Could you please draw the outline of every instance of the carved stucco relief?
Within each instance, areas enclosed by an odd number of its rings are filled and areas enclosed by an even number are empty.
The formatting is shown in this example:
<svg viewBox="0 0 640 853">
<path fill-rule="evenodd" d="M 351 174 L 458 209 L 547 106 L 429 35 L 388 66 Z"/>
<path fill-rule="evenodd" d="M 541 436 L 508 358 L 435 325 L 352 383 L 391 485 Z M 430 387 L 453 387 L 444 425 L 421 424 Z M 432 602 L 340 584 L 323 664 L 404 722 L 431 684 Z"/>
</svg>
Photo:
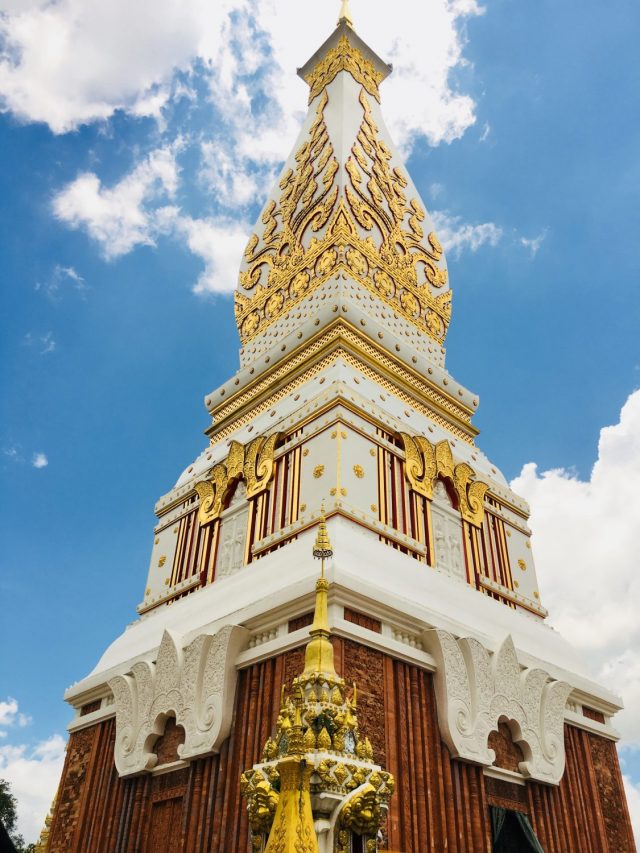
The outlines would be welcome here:
<svg viewBox="0 0 640 853">
<path fill-rule="evenodd" d="M 452 507 L 443 482 L 439 480 L 434 489 L 434 498 L 431 511 L 432 517 L 436 562 L 436 568 L 455 578 L 466 581 L 466 572 L 462 550 L 463 546 L 462 531 L 460 516 Z"/>
<path fill-rule="evenodd" d="M 522 750 L 524 757 L 519 769 L 523 775 L 550 784 L 559 784 L 564 771 L 565 757 L 563 724 L 565 703 L 572 688 L 568 683 L 554 680 L 544 669 L 521 669 L 511 636 L 507 636 L 493 655 L 479 642 L 472 638 L 457 638 L 443 630 L 433 629 L 425 633 L 425 640 L 438 665 L 435 680 L 439 725 L 442 736 L 453 756 L 489 766 L 495 762 L 496 754 L 488 745 L 488 737 L 502 719 L 508 722 L 514 740 Z"/>
<path fill-rule="evenodd" d="M 235 660 L 247 637 L 247 630 L 227 624 L 215 634 L 201 634 L 185 647 L 175 635 L 165 630 L 155 661 L 143 660 L 135 663 L 128 674 L 115 677 L 108 683 L 115 697 L 116 721 L 115 763 L 120 776 L 128 776 L 152 769 L 158 759 L 153 751 L 156 739 L 162 733 L 166 717 L 175 715 L 176 723 L 185 729 L 185 742 L 177 749 L 181 759 L 190 759 L 218 751 L 230 731 L 236 678 Z"/>
</svg>

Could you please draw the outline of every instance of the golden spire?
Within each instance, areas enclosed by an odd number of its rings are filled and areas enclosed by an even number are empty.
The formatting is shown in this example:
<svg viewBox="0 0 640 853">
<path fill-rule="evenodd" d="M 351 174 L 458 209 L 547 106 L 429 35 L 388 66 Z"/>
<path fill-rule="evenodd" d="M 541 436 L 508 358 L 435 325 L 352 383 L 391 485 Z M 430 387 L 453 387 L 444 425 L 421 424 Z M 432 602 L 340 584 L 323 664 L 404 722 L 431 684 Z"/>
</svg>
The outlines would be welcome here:
<svg viewBox="0 0 640 853">
<path fill-rule="evenodd" d="M 342 4 L 338 21 L 339 26 L 343 21 L 349 26 L 353 29 L 353 20 L 350 11 L 349 0 L 342 0 Z"/>
<path fill-rule="evenodd" d="M 334 667 L 333 647 L 330 641 L 330 631 L 328 619 L 328 607 L 327 596 L 329 584 L 324 575 L 324 561 L 333 555 L 326 524 L 324 503 L 321 510 L 321 518 L 315 543 L 313 549 L 313 556 L 322 561 L 321 568 L 321 576 L 316 583 L 316 598 L 314 616 L 314 620 L 310 630 L 310 639 L 305 651 L 305 668 L 301 676 L 303 680 L 321 676 L 329 680 L 339 680 Z"/>
</svg>

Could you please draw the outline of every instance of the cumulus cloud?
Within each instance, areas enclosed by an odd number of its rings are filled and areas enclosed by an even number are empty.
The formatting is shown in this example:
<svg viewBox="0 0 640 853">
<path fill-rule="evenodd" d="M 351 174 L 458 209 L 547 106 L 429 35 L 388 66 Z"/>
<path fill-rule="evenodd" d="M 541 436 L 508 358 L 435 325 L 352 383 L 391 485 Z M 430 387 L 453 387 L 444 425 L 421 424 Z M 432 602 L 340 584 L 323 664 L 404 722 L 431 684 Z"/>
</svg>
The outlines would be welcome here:
<svg viewBox="0 0 640 853">
<path fill-rule="evenodd" d="M 334 29 L 339 4 L 318 4 L 314 28 L 307 26 L 307 11 L 295 0 L 164 0 L 102 3 L 96 0 L 33 0 L 29 5 L 13 4 L 0 18 L 0 103 L 21 120 L 46 122 L 54 133 L 64 133 L 88 122 L 108 119 L 119 110 L 137 116 L 163 117 L 159 125 L 162 142 L 116 182 L 105 183 L 95 171 L 84 171 L 56 194 L 52 207 L 57 218 L 72 228 L 83 230 L 100 245 L 104 258 L 115 259 L 142 245 L 155 245 L 158 236 L 166 232 L 183 241 L 204 262 L 204 270 L 195 286 L 195 292 L 230 290 L 235 283 L 248 210 L 265 196 L 306 112 L 306 85 L 293 73 Z M 476 0 L 434 0 L 427 9 L 420 0 L 406 0 L 405 15 L 391 17 L 379 8 L 354 0 L 353 11 L 359 33 L 394 65 L 394 73 L 384 84 L 385 113 L 393 134 L 405 152 L 420 137 L 433 145 L 459 138 L 475 121 L 473 100 L 453 87 L 451 71 L 464 64 L 464 21 L 483 12 Z M 199 211 L 175 208 L 176 192 L 181 176 L 176 154 L 188 147 L 200 186 L 211 200 L 211 210 Z M 186 99 L 190 110 L 213 109 L 213 117 L 177 139 L 174 125 L 163 123 L 174 105 Z M 453 246 L 475 247 L 496 238 L 485 226 L 462 226 L 458 221 Z M 68 269 L 62 266 L 43 289 L 55 296 Z"/>
<path fill-rule="evenodd" d="M 0 699 L 0 726 L 4 726 L 13 725 L 13 724 L 17 718 L 18 712 L 18 702 L 10 696 L 7 700 L 1 701 Z"/>
<path fill-rule="evenodd" d="M 176 232 L 183 234 L 190 251 L 204 262 L 204 269 L 193 288 L 194 292 L 199 294 L 232 291 L 236 285 L 239 264 L 239 260 L 246 245 L 248 230 L 245 225 L 230 221 L 195 219 L 185 216 L 176 216 L 173 226 Z"/>
<path fill-rule="evenodd" d="M 597 678 L 623 697 L 626 707 L 615 719 L 628 747 L 640 748 L 640 621 L 637 614 L 640 597 L 640 577 L 637 570 L 637 535 L 640 510 L 640 390 L 631 394 L 622 409 L 619 423 L 601 429 L 597 458 L 589 478 L 583 480 L 570 470 L 560 469 L 540 472 L 534 463 L 526 464 L 511 486 L 530 502 L 536 564 L 544 602 L 550 612 L 550 621 L 583 653 Z"/>
<path fill-rule="evenodd" d="M 268 94 L 281 110 L 285 126 L 292 111 L 299 110 L 303 92 L 291 73 L 318 48 L 319 37 L 330 34 L 337 16 L 338 2 L 319 4 L 314 9 L 314 26 L 309 28 L 306 7 L 295 0 L 141 0 L 112 0 L 107 5 L 99 0 L 36 0 L 6 5 L 0 21 L 0 94 L 4 108 L 23 120 L 46 122 L 55 133 L 67 132 L 84 123 L 110 118 L 118 109 L 137 115 L 157 116 L 175 91 L 177 71 L 188 71 L 198 62 L 209 71 L 212 96 L 222 101 L 230 112 L 249 105 L 251 99 L 242 81 L 243 74 L 267 73 Z M 476 0 L 435 0 L 427 6 L 420 0 L 405 0 L 403 15 L 388 15 L 386 8 L 353 1 L 357 31 L 395 65 L 395 74 L 387 84 L 388 116 L 402 143 L 424 133 L 432 144 L 457 139 L 475 121 L 473 100 L 451 87 L 450 71 L 463 63 L 464 38 L 460 26 L 466 18 L 483 13 Z M 281 156 L 278 137 L 253 136 L 247 127 L 242 143 L 266 152 L 273 143 Z M 283 129 L 282 116 L 276 123 L 270 130 Z"/>
<path fill-rule="evenodd" d="M 12 791 L 18 801 L 18 831 L 28 842 L 33 842 L 38 838 L 58 785 L 64 760 L 65 739 L 57 734 L 31 747 L 23 744 L 16 745 L 0 744 L 0 777 L 10 781 Z"/>
<path fill-rule="evenodd" d="M 452 215 L 446 211 L 436 211 L 431 212 L 432 218 L 440 240 L 444 247 L 446 252 L 458 256 L 464 250 L 476 251 L 484 245 L 495 247 L 503 236 L 502 228 L 491 222 L 476 224 L 465 223 L 461 217 Z"/>
<path fill-rule="evenodd" d="M 37 469 L 41 469 L 47 467 L 49 463 L 46 454 L 41 452 L 37 452 L 33 454 L 31 463 L 33 467 Z"/>
<path fill-rule="evenodd" d="M 128 174 L 112 187 L 104 186 L 97 175 L 91 172 L 83 173 L 56 195 L 53 201 L 53 209 L 57 218 L 65 222 L 72 228 L 82 228 L 99 243 L 106 258 L 111 259 L 125 254 L 138 245 L 154 245 L 155 229 L 149 202 L 155 199 L 171 197 L 175 194 L 178 182 L 178 167 L 175 156 L 181 144 L 180 139 L 171 145 L 154 150 Z"/>
</svg>

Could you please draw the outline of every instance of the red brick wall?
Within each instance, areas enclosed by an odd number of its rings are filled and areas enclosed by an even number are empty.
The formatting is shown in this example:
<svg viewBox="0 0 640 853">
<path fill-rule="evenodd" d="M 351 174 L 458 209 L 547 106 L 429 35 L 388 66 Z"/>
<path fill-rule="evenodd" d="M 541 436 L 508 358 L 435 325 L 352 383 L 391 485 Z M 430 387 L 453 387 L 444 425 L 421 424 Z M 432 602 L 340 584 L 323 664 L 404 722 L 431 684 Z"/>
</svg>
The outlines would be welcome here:
<svg viewBox="0 0 640 853">
<path fill-rule="evenodd" d="M 353 642 L 334 639 L 336 666 L 348 682 L 358 682 L 358 714 L 363 734 L 371 739 L 377 759 L 393 773 L 397 783 L 385 829 L 389 849 L 413 853 L 429 852 L 480 853 L 491 850 L 488 804 L 506 802 L 528 813 L 546 853 L 624 853 L 635 850 L 614 744 L 572 727 L 566 727 L 567 768 L 560 787 L 529 783 L 525 788 L 485 778 L 480 767 L 453 760 L 439 737 L 432 674 Z M 256 761 L 277 717 L 282 680 L 289 681 L 302 670 L 303 649 L 297 649 L 239 672 L 232 733 L 218 755 L 191 762 L 188 767 L 162 775 L 119 780 L 113 763 L 114 719 L 71 735 L 49 847 L 50 853 L 153 853 L 169 842 L 172 853 L 222 853 L 248 850 L 247 812 L 239 794 L 239 775 Z"/>
</svg>

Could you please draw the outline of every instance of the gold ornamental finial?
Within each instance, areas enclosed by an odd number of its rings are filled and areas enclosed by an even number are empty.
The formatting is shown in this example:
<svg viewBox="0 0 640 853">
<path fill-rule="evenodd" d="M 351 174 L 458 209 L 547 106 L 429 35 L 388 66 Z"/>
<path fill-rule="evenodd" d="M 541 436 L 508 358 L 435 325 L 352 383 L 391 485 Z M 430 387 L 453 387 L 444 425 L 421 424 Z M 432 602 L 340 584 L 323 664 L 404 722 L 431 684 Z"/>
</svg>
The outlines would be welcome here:
<svg viewBox="0 0 640 853">
<path fill-rule="evenodd" d="M 353 20 L 350 11 L 349 0 L 342 0 L 341 8 L 338 23 L 339 26 L 343 21 L 349 26 L 353 29 Z"/>
<path fill-rule="evenodd" d="M 322 561 L 321 577 L 316 581 L 316 597 L 313 623 L 310 630 L 310 640 L 305 650 L 305 668 L 301 677 L 306 680 L 322 676 L 331 680 L 337 680 L 338 676 L 334 667 L 333 647 L 330 641 L 330 631 L 328 617 L 328 595 L 329 583 L 324 575 L 324 561 L 333 555 L 326 524 L 325 509 L 323 502 L 321 509 L 321 517 L 317 535 L 313 550 L 313 556 Z"/>
<path fill-rule="evenodd" d="M 326 524 L 325 507 L 323 502 L 321 508 L 321 518 L 316 538 L 313 549 L 313 556 L 321 561 L 321 577 L 324 577 L 324 561 L 332 556 L 333 554 Z"/>
</svg>

